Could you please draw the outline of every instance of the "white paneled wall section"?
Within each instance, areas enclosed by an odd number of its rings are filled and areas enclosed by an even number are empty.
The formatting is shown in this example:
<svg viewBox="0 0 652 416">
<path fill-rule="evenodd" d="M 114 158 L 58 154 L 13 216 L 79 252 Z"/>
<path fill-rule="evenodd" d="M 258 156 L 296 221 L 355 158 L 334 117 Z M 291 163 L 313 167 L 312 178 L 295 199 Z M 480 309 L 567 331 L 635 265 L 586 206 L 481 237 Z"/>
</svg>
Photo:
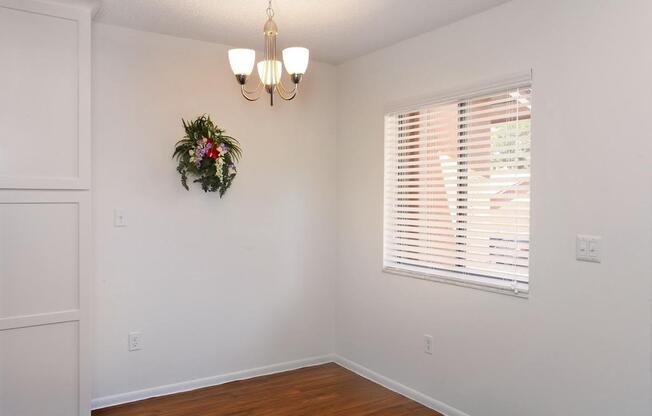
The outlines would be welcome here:
<svg viewBox="0 0 652 416">
<path fill-rule="evenodd" d="M 88 415 L 90 411 L 89 349 L 90 193 L 90 30 L 91 10 L 30 0 L 0 0 L 0 48 L 4 62 L 0 69 L 0 216 L 0 416 L 57 416 Z"/>
</svg>

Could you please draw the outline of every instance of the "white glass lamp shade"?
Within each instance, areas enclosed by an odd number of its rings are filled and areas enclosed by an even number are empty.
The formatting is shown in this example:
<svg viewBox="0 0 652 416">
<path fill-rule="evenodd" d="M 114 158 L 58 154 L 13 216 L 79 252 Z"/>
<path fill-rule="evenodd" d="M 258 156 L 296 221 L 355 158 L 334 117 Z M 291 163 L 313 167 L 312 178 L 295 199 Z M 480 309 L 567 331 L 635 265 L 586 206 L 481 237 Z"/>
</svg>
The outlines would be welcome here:
<svg viewBox="0 0 652 416">
<path fill-rule="evenodd" d="M 258 73 L 261 80 L 265 85 L 274 85 L 279 84 L 282 73 L 282 62 L 277 60 L 276 61 L 266 60 L 262 60 L 257 65 Z"/>
<path fill-rule="evenodd" d="M 255 61 L 255 51 L 251 49 L 230 49 L 228 52 L 229 62 L 232 70 L 235 75 L 250 75 L 253 69 Z"/>
<path fill-rule="evenodd" d="M 283 59 L 286 69 L 289 74 L 305 74 L 308 65 L 309 57 L 309 51 L 307 48 L 299 47 L 291 47 L 283 50 Z"/>
</svg>

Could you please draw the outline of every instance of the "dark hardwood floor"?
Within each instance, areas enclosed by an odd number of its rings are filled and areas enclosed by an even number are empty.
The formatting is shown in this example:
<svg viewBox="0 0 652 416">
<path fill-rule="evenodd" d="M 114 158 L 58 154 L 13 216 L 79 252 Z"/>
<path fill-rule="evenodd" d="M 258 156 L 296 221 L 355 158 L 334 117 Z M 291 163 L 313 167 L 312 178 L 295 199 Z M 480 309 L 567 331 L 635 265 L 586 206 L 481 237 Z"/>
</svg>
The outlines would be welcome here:
<svg viewBox="0 0 652 416">
<path fill-rule="evenodd" d="M 247 416 L 251 415 L 270 416 L 443 416 L 438 413 L 359 376 L 335 364 L 326 364 L 242 381 L 238 381 L 216 386 L 196 390 L 93 411 L 92 416 Z"/>
</svg>

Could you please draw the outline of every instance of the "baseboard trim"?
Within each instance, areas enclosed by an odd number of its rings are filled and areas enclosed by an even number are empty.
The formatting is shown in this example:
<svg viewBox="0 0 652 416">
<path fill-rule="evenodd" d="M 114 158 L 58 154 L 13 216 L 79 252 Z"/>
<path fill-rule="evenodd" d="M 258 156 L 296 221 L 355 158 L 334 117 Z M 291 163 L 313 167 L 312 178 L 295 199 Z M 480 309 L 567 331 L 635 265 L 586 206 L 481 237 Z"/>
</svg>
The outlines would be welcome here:
<svg viewBox="0 0 652 416">
<path fill-rule="evenodd" d="M 334 362 L 334 356 L 329 354 L 321 356 L 279 363 L 261 367 L 193 380 L 145 389 L 92 399 L 92 410 L 143 400 L 155 397 L 184 392 L 206 387 L 214 386 L 234 381 L 247 379 L 291 370 Z"/>
<path fill-rule="evenodd" d="M 92 399 L 92 409 L 94 410 L 147 399 L 162 396 L 218 385 L 234 381 L 242 380 L 333 362 L 367 379 L 447 416 L 470 416 L 455 408 L 400 383 L 341 356 L 336 354 L 329 354 L 320 356 L 285 362 L 214 376 L 161 386 Z"/>
<path fill-rule="evenodd" d="M 469 416 L 469 415 L 453 407 L 413 389 L 363 366 L 357 363 L 338 355 L 333 355 L 333 361 L 339 365 L 357 374 L 421 404 L 438 412 L 446 416 Z"/>
</svg>

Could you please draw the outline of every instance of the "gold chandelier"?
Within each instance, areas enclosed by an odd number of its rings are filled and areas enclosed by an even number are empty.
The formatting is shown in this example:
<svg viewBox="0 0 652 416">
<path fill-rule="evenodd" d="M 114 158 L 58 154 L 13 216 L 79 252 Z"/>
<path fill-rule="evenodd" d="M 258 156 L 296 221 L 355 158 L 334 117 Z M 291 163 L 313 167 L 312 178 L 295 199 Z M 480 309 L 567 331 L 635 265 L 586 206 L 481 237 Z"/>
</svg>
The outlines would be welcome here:
<svg viewBox="0 0 652 416">
<path fill-rule="evenodd" d="M 231 68 L 240 86 L 242 96 L 249 101 L 257 101 L 262 95 L 262 86 L 270 97 L 270 105 L 274 105 L 274 95 L 277 94 L 281 98 L 288 101 L 294 99 L 298 92 L 298 85 L 308 66 L 309 49 L 301 47 L 292 47 L 282 50 L 283 62 L 277 58 L 276 40 L 278 33 L 278 28 L 273 19 L 274 11 L 269 0 L 268 7 L 266 11 L 268 18 L 264 26 L 265 46 L 265 59 L 256 64 L 259 77 L 258 87 L 251 91 L 245 88 L 246 82 L 253 69 L 255 61 L 255 51 L 251 49 L 232 49 L 228 51 L 228 55 Z M 283 63 L 293 85 L 293 88 L 287 88 L 281 80 Z"/>
</svg>

